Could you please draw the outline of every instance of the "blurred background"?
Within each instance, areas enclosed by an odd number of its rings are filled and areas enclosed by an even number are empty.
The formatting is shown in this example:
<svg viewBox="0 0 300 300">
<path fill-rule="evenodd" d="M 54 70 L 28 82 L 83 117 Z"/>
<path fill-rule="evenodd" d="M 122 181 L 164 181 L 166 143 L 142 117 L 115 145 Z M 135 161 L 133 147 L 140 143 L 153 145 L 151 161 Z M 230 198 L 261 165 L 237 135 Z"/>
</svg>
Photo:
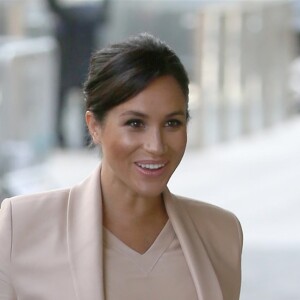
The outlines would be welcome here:
<svg viewBox="0 0 300 300">
<path fill-rule="evenodd" d="M 173 192 L 216 204 L 232 211 L 240 218 L 244 231 L 243 277 L 241 300 L 299 300 L 300 252 L 300 114 L 300 1 L 262 1 L 222 0 L 216 1 L 184 0 L 0 0 L 0 202 L 7 197 L 73 185 L 88 175 L 101 159 L 97 150 L 88 148 L 83 116 L 84 110 L 82 84 L 87 74 L 88 62 L 91 52 L 108 44 L 145 31 L 152 33 L 168 43 L 178 54 L 189 72 L 191 81 L 189 139 L 186 155 L 169 184 Z"/>
</svg>

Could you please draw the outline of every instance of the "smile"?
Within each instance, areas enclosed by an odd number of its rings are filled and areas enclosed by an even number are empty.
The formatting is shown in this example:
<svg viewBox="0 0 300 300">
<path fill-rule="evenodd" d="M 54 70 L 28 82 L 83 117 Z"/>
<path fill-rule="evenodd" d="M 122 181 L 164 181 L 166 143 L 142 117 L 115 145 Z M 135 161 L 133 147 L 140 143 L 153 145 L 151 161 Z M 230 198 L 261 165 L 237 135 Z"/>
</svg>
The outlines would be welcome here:
<svg viewBox="0 0 300 300">
<path fill-rule="evenodd" d="M 164 167 L 166 165 L 164 164 L 147 164 L 137 163 L 138 166 L 144 169 L 152 170 L 156 170 Z"/>
</svg>

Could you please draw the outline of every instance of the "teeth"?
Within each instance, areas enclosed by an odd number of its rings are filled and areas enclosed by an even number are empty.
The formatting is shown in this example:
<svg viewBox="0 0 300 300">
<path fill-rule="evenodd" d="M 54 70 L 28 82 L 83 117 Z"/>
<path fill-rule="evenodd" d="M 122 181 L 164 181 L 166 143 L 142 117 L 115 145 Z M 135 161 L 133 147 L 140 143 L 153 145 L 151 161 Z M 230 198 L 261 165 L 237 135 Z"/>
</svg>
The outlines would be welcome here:
<svg viewBox="0 0 300 300">
<path fill-rule="evenodd" d="M 145 169 L 149 169 L 153 170 L 161 168 L 165 165 L 163 164 L 138 164 L 139 166 Z"/>
</svg>

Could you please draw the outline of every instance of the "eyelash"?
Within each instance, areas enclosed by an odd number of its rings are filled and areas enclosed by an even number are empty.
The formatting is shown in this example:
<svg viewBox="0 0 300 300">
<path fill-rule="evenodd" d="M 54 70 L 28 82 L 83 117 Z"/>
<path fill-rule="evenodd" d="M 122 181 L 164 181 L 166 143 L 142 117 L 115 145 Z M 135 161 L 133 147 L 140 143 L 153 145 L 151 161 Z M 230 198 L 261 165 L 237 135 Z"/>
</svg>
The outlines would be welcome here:
<svg viewBox="0 0 300 300">
<path fill-rule="evenodd" d="M 168 124 L 166 127 L 176 128 L 182 125 L 182 122 L 180 120 L 174 119 L 170 119 L 172 120 L 169 120 L 165 123 Z"/>
<path fill-rule="evenodd" d="M 144 124 L 142 120 L 138 119 L 132 119 L 128 120 L 125 124 L 127 126 L 129 126 L 133 128 L 139 128 L 144 127 Z"/>
<path fill-rule="evenodd" d="M 145 126 L 145 125 L 143 121 L 139 119 L 130 119 L 124 124 L 127 126 L 129 126 L 133 128 L 144 128 Z M 183 123 L 179 120 L 175 119 L 173 119 L 166 121 L 165 126 L 165 127 L 172 128 L 176 128 L 181 126 L 182 124 Z"/>
</svg>

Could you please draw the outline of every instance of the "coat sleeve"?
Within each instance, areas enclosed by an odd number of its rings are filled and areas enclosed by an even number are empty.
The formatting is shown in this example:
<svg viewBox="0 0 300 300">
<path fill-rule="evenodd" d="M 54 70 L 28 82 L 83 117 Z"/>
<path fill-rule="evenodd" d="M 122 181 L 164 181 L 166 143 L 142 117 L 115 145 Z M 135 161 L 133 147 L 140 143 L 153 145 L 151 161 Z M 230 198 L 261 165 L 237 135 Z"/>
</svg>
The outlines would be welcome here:
<svg viewBox="0 0 300 300">
<path fill-rule="evenodd" d="M 2 202 L 0 212 L 0 300 L 17 300 L 12 284 L 10 271 L 11 267 L 11 262 L 12 240 L 12 221 L 11 204 L 10 200 L 7 199 Z"/>
</svg>

